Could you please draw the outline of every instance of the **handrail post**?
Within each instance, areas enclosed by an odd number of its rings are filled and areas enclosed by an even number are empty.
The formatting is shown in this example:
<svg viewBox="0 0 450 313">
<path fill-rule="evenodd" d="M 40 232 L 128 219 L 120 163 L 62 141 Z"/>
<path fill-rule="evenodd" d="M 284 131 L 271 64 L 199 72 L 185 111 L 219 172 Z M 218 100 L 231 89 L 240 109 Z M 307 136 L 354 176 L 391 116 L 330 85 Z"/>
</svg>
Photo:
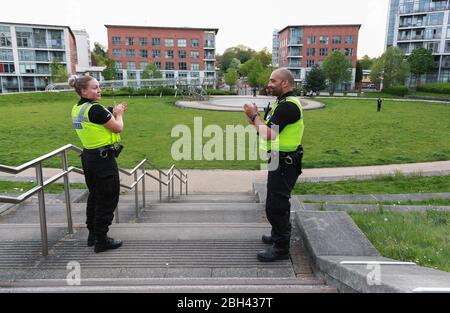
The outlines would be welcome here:
<svg viewBox="0 0 450 313">
<path fill-rule="evenodd" d="M 185 175 L 186 181 L 185 185 L 186 191 L 186 197 L 188 194 L 188 174 L 186 173 Z"/>
<path fill-rule="evenodd" d="M 162 202 L 162 181 L 161 183 L 162 179 L 162 175 L 160 171 L 159 173 L 159 201 Z"/>
<path fill-rule="evenodd" d="M 141 166 L 142 172 L 142 189 L 143 205 L 143 209 L 145 209 L 146 205 L 146 193 L 145 195 L 146 189 L 146 185 L 145 178 L 146 180 L 145 169 L 145 164 L 142 164 L 142 168 Z"/>
<path fill-rule="evenodd" d="M 167 184 L 168 188 L 168 198 L 167 202 L 170 202 L 171 184 L 171 180 L 169 175 L 168 177 L 168 186 Z"/>
<path fill-rule="evenodd" d="M 69 177 L 69 173 L 67 173 L 64 177 L 64 189 L 66 205 L 67 218 L 68 226 L 68 232 L 69 234 L 73 234 L 73 225 L 72 216 L 71 205 L 70 188 Z M 68 171 L 68 167 L 67 154 L 66 150 L 61 153 L 62 158 L 62 162 L 63 170 L 66 172 Z"/>
<path fill-rule="evenodd" d="M 48 256 L 48 246 L 47 225 L 46 221 L 45 202 L 44 190 L 43 188 L 44 184 L 42 164 L 41 162 L 36 164 L 36 175 L 37 183 L 42 189 L 38 192 L 39 212 L 40 222 L 41 238 L 42 252 L 43 256 Z"/>
<path fill-rule="evenodd" d="M 172 199 L 174 199 L 174 182 L 175 180 L 174 171 L 173 169 L 171 175 L 172 195 Z"/>
<path fill-rule="evenodd" d="M 181 171 L 179 171 L 180 177 L 180 196 L 182 196 L 183 179 L 183 175 Z"/>
<path fill-rule="evenodd" d="M 137 172 L 134 173 L 135 192 L 135 206 L 136 218 L 140 217 L 139 216 L 139 201 L 138 196 L 139 194 L 137 180 L 138 180 L 137 176 L 138 176 Z"/>
</svg>

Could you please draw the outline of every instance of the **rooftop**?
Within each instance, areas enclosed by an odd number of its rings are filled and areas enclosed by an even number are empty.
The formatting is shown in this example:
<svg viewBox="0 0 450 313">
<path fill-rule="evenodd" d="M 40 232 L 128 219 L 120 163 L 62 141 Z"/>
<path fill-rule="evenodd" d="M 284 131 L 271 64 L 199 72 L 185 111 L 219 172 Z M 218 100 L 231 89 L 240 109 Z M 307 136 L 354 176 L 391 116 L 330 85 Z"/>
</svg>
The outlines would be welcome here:
<svg viewBox="0 0 450 313">
<path fill-rule="evenodd" d="M 164 29 L 183 30 L 195 30 L 210 31 L 214 31 L 216 35 L 217 34 L 219 30 L 218 28 L 204 28 L 184 27 L 173 27 L 153 26 L 148 26 L 128 25 L 105 25 L 106 28 L 133 28 L 152 29 Z"/>
</svg>

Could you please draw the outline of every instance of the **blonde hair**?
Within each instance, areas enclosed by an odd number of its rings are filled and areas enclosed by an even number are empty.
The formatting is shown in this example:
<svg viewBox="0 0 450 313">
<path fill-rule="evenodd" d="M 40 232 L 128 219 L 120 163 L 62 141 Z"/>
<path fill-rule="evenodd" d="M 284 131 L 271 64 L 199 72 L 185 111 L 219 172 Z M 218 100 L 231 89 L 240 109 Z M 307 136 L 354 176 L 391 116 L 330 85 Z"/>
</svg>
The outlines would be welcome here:
<svg viewBox="0 0 450 313">
<path fill-rule="evenodd" d="M 87 88 L 90 81 L 93 80 L 94 80 L 94 78 L 90 76 L 87 76 L 79 77 L 75 75 L 73 75 L 69 78 L 68 82 L 69 86 L 73 87 L 77 93 L 77 94 L 81 96 L 81 90 L 85 89 Z"/>
</svg>

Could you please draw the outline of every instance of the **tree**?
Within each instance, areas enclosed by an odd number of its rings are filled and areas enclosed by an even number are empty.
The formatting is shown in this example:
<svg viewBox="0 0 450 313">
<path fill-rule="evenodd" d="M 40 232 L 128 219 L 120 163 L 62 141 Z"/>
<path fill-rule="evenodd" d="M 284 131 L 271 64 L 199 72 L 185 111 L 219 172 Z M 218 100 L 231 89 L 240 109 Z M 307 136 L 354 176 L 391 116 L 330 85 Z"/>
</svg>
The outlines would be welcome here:
<svg viewBox="0 0 450 313">
<path fill-rule="evenodd" d="M 351 79 L 351 63 L 345 55 L 339 51 L 335 51 L 325 59 L 322 65 L 322 69 L 325 75 L 329 81 L 330 89 L 331 87 L 330 93 L 333 94 L 337 86 L 342 83 L 348 83 Z"/>
<path fill-rule="evenodd" d="M 359 60 L 358 59 L 356 67 L 355 82 L 356 83 L 359 85 L 362 82 L 363 78 L 363 66 L 361 61 Z"/>
<path fill-rule="evenodd" d="M 101 43 L 95 42 L 93 51 L 91 53 L 91 57 L 92 65 L 95 66 L 105 66 L 106 63 L 105 62 L 108 57 L 107 49 L 100 44 Z"/>
<path fill-rule="evenodd" d="M 237 70 L 240 68 L 241 64 L 240 60 L 236 58 L 234 58 L 231 62 L 229 66 L 229 68 L 233 68 Z"/>
<path fill-rule="evenodd" d="M 266 49 L 268 48 L 264 48 L 264 49 L 256 53 L 255 56 L 261 63 L 264 67 L 265 67 L 269 66 L 272 62 L 272 54 Z"/>
<path fill-rule="evenodd" d="M 162 74 L 160 70 L 157 68 L 155 64 L 151 63 L 148 63 L 142 72 L 141 75 L 141 79 L 157 79 L 162 78 Z"/>
<path fill-rule="evenodd" d="M 326 77 L 325 75 L 318 65 L 315 65 L 307 75 L 306 77 L 306 81 L 305 88 L 309 91 L 317 92 L 326 88 L 327 87 L 326 82 Z"/>
<path fill-rule="evenodd" d="M 241 64 L 245 63 L 253 57 L 256 53 L 255 51 L 243 45 L 239 45 L 239 46 L 226 49 L 223 55 L 219 55 L 217 58 L 217 63 L 219 68 L 225 73 L 229 70 L 228 69 L 233 61 L 235 59 L 239 60 Z"/>
<path fill-rule="evenodd" d="M 363 70 L 367 70 L 371 69 L 373 65 L 376 60 L 376 58 L 371 59 L 368 55 L 364 55 L 362 59 L 360 60 L 359 61 L 361 65 Z"/>
<path fill-rule="evenodd" d="M 405 55 L 403 50 L 393 46 L 388 48 L 384 54 L 380 58 L 376 60 L 372 67 L 370 75 L 371 81 L 374 83 L 381 83 L 383 80 L 383 88 L 389 88 L 393 86 L 400 85 L 404 85 L 407 78 L 409 74 L 409 64 L 405 59 Z"/>
<path fill-rule="evenodd" d="M 239 77 L 237 70 L 234 68 L 229 68 L 224 78 L 225 79 L 225 83 L 230 86 L 230 90 L 231 92 L 232 87 L 236 85 L 238 81 Z"/>
<path fill-rule="evenodd" d="M 55 58 L 51 64 L 51 78 L 53 83 L 60 83 L 67 82 L 68 80 L 68 74 L 65 66 L 56 59 Z"/>
<path fill-rule="evenodd" d="M 103 76 L 105 80 L 115 80 L 117 71 L 116 70 L 115 61 L 109 57 L 105 59 L 105 65 L 106 67 L 102 73 Z"/>
<path fill-rule="evenodd" d="M 408 58 L 408 62 L 410 66 L 410 71 L 415 77 L 417 86 L 420 85 L 420 79 L 422 75 L 427 73 L 433 69 L 435 63 L 433 55 L 431 50 L 423 48 L 419 48 L 413 50 L 411 54 Z"/>
</svg>

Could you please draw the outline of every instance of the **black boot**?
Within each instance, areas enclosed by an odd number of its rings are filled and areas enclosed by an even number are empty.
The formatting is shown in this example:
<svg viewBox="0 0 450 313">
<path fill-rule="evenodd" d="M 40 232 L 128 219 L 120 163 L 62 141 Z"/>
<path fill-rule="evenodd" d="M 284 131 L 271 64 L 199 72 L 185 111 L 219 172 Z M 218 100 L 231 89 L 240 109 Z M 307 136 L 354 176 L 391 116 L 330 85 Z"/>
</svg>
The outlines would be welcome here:
<svg viewBox="0 0 450 313">
<path fill-rule="evenodd" d="M 87 243 L 87 246 L 90 247 L 94 246 L 95 244 L 95 236 L 94 232 L 89 232 Z"/>
<path fill-rule="evenodd" d="M 95 243 L 95 250 L 94 248 L 95 253 L 98 253 L 113 249 L 116 249 L 122 246 L 122 241 L 120 240 L 116 240 L 107 236 L 100 236 L 102 237 L 97 237 L 97 239 Z"/>
<path fill-rule="evenodd" d="M 285 260 L 289 259 L 289 250 L 287 249 L 279 249 L 274 246 L 274 245 L 260 252 L 259 252 L 257 256 L 259 261 L 264 262 L 272 262 L 278 260 Z"/>
<path fill-rule="evenodd" d="M 269 235 L 263 235 L 262 237 L 262 241 L 264 244 L 268 244 L 272 245 L 273 244 L 273 240 L 271 236 Z"/>
</svg>

